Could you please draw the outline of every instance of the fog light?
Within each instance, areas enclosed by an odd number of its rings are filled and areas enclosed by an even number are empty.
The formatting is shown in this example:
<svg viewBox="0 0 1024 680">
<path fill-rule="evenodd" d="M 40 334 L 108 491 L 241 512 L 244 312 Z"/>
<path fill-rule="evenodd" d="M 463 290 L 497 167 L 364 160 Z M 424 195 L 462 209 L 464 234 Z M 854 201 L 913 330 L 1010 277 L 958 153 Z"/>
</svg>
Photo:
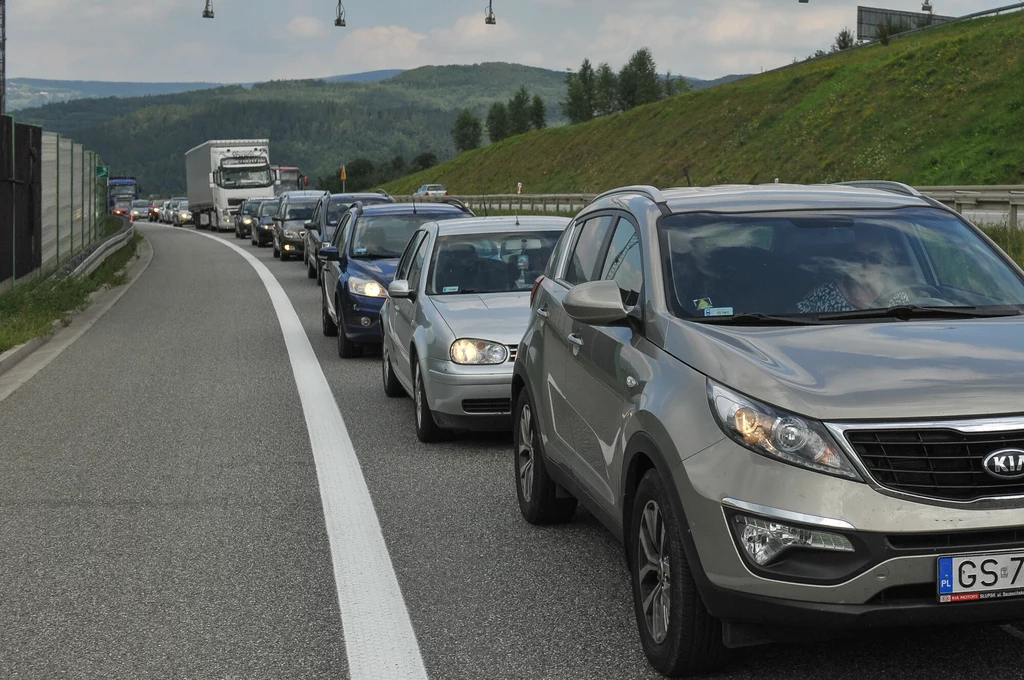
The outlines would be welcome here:
<svg viewBox="0 0 1024 680">
<path fill-rule="evenodd" d="M 361 317 L 360 322 L 361 326 L 365 327 L 369 327 L 372 323 L 370 318 L 366 317 Z"/>
<path fill-rule="evenodd" d="M 288 251 L 292 250 L 292 246 L 290 245 L 285 245 L 284 248 L 284 250 Z"/>
<path fill-rule="evenodd" d="M 854 552 L 854 547 L 847 538 L 842 535 L 793 527 L 783 524 L 758 518 L 739 515 L 734 518 L 738 526 L 739 539 L 749 558 L 760 566 L 766 565 L 786 550 L 793 547 L 841 552 Z"/>
</svg>

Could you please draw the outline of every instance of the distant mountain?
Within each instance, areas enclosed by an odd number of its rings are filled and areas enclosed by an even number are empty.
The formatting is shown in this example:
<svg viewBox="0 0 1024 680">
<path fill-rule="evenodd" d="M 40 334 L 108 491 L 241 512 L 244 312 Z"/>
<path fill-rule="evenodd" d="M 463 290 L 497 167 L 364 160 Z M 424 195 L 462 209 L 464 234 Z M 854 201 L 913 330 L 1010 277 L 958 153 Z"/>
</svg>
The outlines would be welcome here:
<svg viewBox="0 0 1024 680">
<path fill-rule="evenodd" d="M 717 86 L 726 84 L 747 78 L 753 74 L 743 74 L 741 75 L 729 75 L 719 78 L 711 80 L 705 80 L 687 77 L 686 81 L 696 90 L 708 89 Z"/>
<path fill-rule="evenodd" d="M 16 110 L 79 99 L 89 99 L 113 97 L 126 98 L 176 94 L 184 92 L 205 90 L 224 87 L 225 83 L 195 82 L 124 82 L 61 80 L 26 78 L 9 78 L 7 110 Z M 376 82 L 400 74 L 403 70 L 381 70 L 354 74 L 333 76 L 322 79 L 328 82 Z M 241 83 L 245 87 L 251 87 L 254 83 Z"/>
</svg>

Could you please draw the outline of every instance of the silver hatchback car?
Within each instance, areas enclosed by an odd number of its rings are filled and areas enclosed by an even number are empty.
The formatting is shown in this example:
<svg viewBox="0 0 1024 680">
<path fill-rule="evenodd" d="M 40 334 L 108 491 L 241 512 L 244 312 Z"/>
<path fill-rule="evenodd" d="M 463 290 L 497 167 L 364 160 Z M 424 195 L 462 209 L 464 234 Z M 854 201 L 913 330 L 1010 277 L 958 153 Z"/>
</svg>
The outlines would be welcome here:
<svg viewBox="0 0 1024 680">
<path fill-rule="evenodd" d="M 516 481 L 521 512 L 531 524 L 568 521 L 580 501 L 625 543 L 639 632 L 648 660 L 663 675 L 699 674 L 722 662 L 725 648 L 782 640 L 806 640 L 830 629 L 1003 622 L 1024 618 L 1024 272 L 962 216 L 908 187 L 884 181 L 821 186 L 768 185 L 678 189 L 624 188 L 598 197 L 566 230 L 532 299 L 533 318 L 518 351 L 513 384 Z"/>
<path fill-rule="evenodd" d="M 417 436 L 424 442 L 436 441 L 449 429 L 490 430 L 511 428 L 510 386 L 516 350 L 530 319 L 530 292 L 548 262 L 555 244 L 570 220 L 556 217 L 493 217 L 448 220 L 423 224 L 413 235 L 400 262 L 381 313 L 383 387 L 388 397 L 414 395 Z"/>
</svg>

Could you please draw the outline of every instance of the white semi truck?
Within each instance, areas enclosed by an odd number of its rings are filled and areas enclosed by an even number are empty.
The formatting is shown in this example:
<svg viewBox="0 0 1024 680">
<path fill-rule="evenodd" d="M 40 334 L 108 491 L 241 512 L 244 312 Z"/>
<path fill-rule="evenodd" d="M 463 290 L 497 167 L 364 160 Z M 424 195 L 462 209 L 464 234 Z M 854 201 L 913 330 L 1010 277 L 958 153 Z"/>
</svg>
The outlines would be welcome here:
<svg viewBox="0 0 1024 680">
<path fill-rule="evenodd" d="M 274 181 L 269 160 L 269 140 L 264 139 L 209 140 L 185 153 L 187 193 L 190 209 L 194 216 L 197 229 L 210 228 L 219 231 L 233 228 L 233 215 L 244 200 L 252 198 L 269 198 L 274 196 Z"/>
</svg>

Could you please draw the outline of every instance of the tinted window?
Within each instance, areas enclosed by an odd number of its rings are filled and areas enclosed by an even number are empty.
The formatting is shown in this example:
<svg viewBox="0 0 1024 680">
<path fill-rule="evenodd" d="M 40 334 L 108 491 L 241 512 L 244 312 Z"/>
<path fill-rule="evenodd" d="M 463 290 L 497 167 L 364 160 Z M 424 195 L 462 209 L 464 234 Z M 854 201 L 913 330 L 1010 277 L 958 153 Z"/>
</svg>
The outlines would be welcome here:
<svg viewBox="0 0 1024 680">
<path fill-rule="evenodd" d="M 271 216 L 276 215 L 280 205 L 280 201 L 269 201 L 262 204 L 260 208 L 260 216 Z"/>
<path fill-rule="evenodd" d="M 419 227 L 428 222 L 465 217 L 464 213 L 459 212 L 433 213 L 420 212 L 419 214 L 379 215 L 364 215 L 356 220 L 352 236 L 348 241 L 351 243 L 350 252 L 354 258 L 399 258 L 404 251 L 412 235 Z"/>
<path fill-rule="evenodd" d="M 312 202 L 291 202 L 284 206 L 285 213 L 283 216 L 285 220 L 310 220 L 316 203 Z"/>
<path fill-rule="evenodd" d="M 438 238 L 433 253 L 427 295 L 456 295 L 461 294 L 515 292 L 531 289 L 553 251 L 559 231 L 535 231 L 479 234 L 451 235 Z"/>
<path fill-rule="evenodd" d="M 410 291 L 416 291 L 419 287 L 419 282 L 423 268 L 427 241 L 424 237 L 421 241 L 413 257 L 407 278 L 409 282 L 409 287 Z"/>
<path fill-rule="evenodd" d="M 566 272 L 565 279 L 570 284 L 575 285 L 593 280 L 594 278 L 602 248 L 615 218 L 611 216 L 602 216 L 588 220 L 582 227 L 579 239 L 577 241 Z"/>
<path fill-rule="evenodd" d="M 258 215 L 260 206 L 258 202 L 246 202 L 243 206 L 241 211 L 243 215 L 252 216 Z"/>
<path fill-rule="evenodd" d="M 611 240 L 601 272 L 601 280 L 614 280 L 618 284 L 623 302 L 626 306 L 632 306 L 638 303 L 643 282 L 643 267 L 638 235 L 633 225 L 625 219 L 620 219 Z"/>
<path fill-rule="evenodd" d="M 425 232 L 419 231 L 413 235 L 396 269 L 396 279 L 400 280 L 406 278 L 411 262 L 412 256 L 421 239 L 424 237 Z"/>
</svg>

